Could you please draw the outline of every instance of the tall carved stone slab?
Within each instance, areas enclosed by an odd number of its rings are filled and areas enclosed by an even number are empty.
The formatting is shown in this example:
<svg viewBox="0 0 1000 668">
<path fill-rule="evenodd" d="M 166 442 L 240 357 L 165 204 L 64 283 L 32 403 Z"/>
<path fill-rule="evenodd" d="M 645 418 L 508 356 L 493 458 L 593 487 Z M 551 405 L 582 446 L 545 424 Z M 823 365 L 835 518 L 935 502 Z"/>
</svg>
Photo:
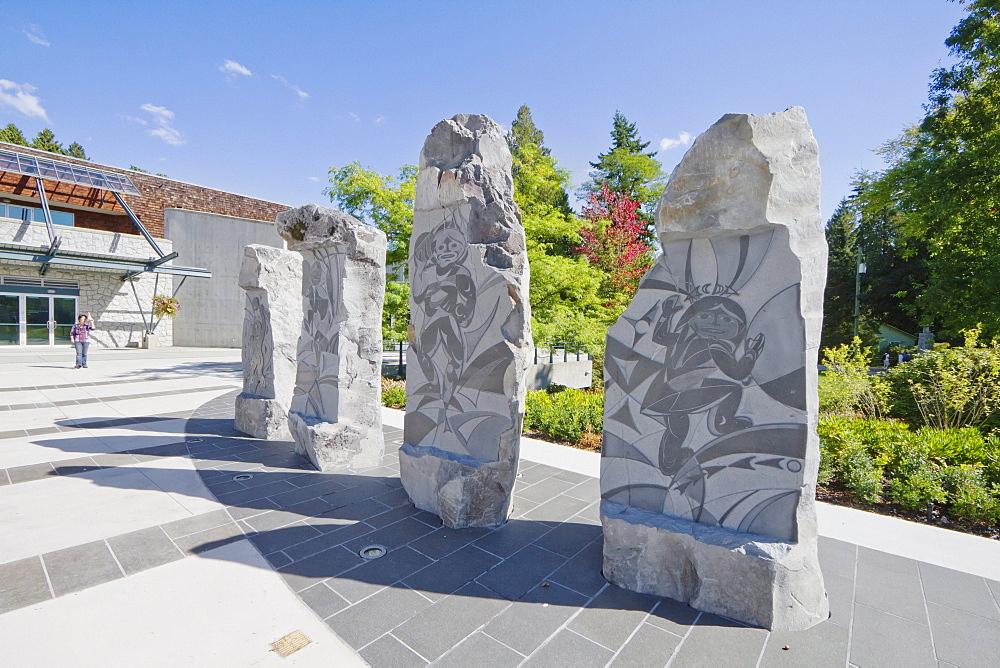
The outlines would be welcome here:
<svg viewBox="0 0 1000 668">
<path fill-rule="evenodd" d="M 689 602 L 693 607 L 775 630 L 804 629 L 828 617 L 828 603 L 817 559 L 815 488 L 819 458 L 817 433 L 817 363 L 827 254 L 819 206 L 820 177 L 817 146 L 802 108 L 795 108 L 763 116 L 728 114 L 699 137 L 672 174 L 657 210 L 657 229 L 663 252 L 644 278 L 630 306 L 608 333 L 605 363 L 606 397 L 601 477 L 605 577 L 621 587 Z"/>
<path fill-rule="evenodd" d="M 484 115 L 459 115 L 435 125 L 421 152 L 410 250 L 411 310 L 410 346 L 407 361 L 407 401 L 403 445 L 399 452 L 402 483 L 415 506 L 437 514 L 448 527 L 496 526 L 507 520 L 517 468 L 525 395 L 525 376 L 531 347 L 528 269 L 524 232 L 513 196 L 510 154 L 500 126 Z"/>
<path fill-rule="evenodd" d="M 303 317 L 298 347 L 296 380 L 288 422 L 298 453 L 307 455 L 320 471 L 347 467 L 360 468 L 378 464 L 384 452 L 381 412 L 381 324 L 385 285 L 386 236 L 380 230 L 362 223 L 347 214 L 310 204 L 277 215 L 277 227 L 290 249 L 300 252 L 303 258 Z"/>
<path fill-rule="evenodd" d="M 245 246 L 238 284 L 246 293 L 242 348 L 243 392 L 237 396 L 235 406 L 235 428 L 257 438 L 275 440 L 291 440 L 287 419 L 295 382 L 297 345 L 302 319 L 302 258 L 299 253 L 257 244 Z"/>
</svg>

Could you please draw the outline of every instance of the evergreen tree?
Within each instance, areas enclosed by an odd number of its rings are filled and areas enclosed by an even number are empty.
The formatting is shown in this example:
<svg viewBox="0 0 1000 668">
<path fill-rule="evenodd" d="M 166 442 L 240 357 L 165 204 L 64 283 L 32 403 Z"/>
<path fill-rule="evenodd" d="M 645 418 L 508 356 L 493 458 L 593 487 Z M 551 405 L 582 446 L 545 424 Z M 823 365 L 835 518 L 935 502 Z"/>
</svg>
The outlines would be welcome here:
<svg viewBox="0 0 1000 668">
<path fill-rule="evenodd" d="M 35 149 L 47 151 L 55 153 L 66 154 L 66 150 L 63 148 L 62 144 L 56 141 L 54 134 L 50 129 L 45 128 L 39 132 L 29 145 Z"/>
<path fill-rule="evenodd" d="M 83 147 L 78 142 L 72 142 L 66 150 L 66 154 L 73 157 L 82 159 L 89 160 L 88 156 L 87 156 Z"/>
<path fill-rule="evenodd" d="M 0 141 L 23 146 L 28 146 L 28 142 L 19 128 L 12 123 L 8 123 L 5 127 L 0 128 Z"/>
<path fill-rule="evenodd" d="M 854 301 L 857 264 L 857 214 L 853 198 L 843 198 L 826 226 L 826 238 L 829 250 L 827 281 L 824 294 L 823 317 L 822 347 L 831 347 L 850 342 L 853 337 Z"/>
<path fill-rule="evenodd" d="M 571 177 L 567 171 L 559 169 L 549 149 L 544 144 L 544 135 L 535 125 L 528 105 L 522 105 L 518 110 L 517 114 L 506 137 L 512 156 L 512 165 L 515 193 L 520 193 L 518 202 L 523 214 L 534 207 L 546 206 L 559 211 L 566 217 L 574 217 L 566 188 Z"/>
</svg>

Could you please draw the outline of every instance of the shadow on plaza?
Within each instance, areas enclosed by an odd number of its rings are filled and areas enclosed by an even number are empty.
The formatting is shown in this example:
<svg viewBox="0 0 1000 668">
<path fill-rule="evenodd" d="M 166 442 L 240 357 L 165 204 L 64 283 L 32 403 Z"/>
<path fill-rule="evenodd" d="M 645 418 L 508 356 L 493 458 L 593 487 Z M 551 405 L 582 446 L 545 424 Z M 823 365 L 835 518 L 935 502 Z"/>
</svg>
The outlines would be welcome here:
<svg viewBox="0 0 1000 668">
<path fill-rule="evenodd" d="M 396 444 L 387 437 L 386 454 L 379 466 L 359 471 L 322 473 L 294 451 L 293 443 L 252 439 L 236 432 L 231 418 L 192 418 L 187 423 L 185 442 L 141 448 L 142 436 L 137 437 L 137 446 L 124 451 L 141 459 L 128 468 L 144 474 L 165 491 L 191 495 L 191 470 L 142 466 L 156 457 L 189 456 L 204 484 L 240 526 L 212 527 L 184 539 L 193 553 L 219 559 L 211 550 L 246 537 L 307 603 L 310 594 L 304 591 L 323 581 L 351 604 L 385 587 L 416 590 L 431 595 L 452 595 L 554 605 L 649 612 L 660 601 L 656 614 L 679 624 L 691 624 L 698 613 L 684 604 L 608 586 L 602 593 L 602 532 L 596 516 L 596 499 L 584 501 L 553 492 L 550 498 L 527 501 L 515 493 L 514 518 L 496 529 L 450 529 L 442 526 L 438 517 L 412 506 L 397 474 Z M 98 485 L 136 489 L 136 476 L 94 474 L 94 466 L 59 466 L 51 475 L 83 475 Z M 387 549 L 385 555 L 371 561 L 359 555 L 373 544 Z"/>
</svg>

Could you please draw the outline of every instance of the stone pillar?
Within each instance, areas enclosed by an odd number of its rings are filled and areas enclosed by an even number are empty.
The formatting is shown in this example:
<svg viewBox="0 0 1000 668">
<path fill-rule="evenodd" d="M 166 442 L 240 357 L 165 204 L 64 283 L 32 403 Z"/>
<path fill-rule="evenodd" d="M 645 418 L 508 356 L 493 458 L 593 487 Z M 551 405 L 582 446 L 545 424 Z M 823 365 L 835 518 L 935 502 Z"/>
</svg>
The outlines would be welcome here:
<svg viewBox="0 0 1000 668">
<path fill-rule="evenodd" d="M 298 253 L 262 245 L 252 244 L 245 247 L 238 283 L 246 292 L 242 347 L 243 391 L 235 400 L 235 429 L 258 438 L 273 440 L 291 440 L 287 424 L 287 416 L 295 384 L 296 350 L 302 319 L 302 257 Z"/>
<path fill-rule="evenodd" d="M 290 249 L 303 254 L 303 318 L 299 337 L 295 386 L 288 423 L 298 452 L 307 456 L 319 470 L 376 466 L 385 452 L 381 413 L 381 326 L 385 284 L 386 237 L 383 232 L 344 213 L 310 204 L 277 215 L 278 230 Z"/>
<path fill-rule="evenodd" d="M 508 517 L 517 467 L 525 396 L 525 374 L 532 349 L 525 236 L 513 195 L 510 153 L 500 127 L 487 116 L 462 114 L 436 124 L 421 150 L 409 260 L 411 321 L 407 367 L 407 402 L 403 445 L 399 451 L 401 480 L 414 505 L 439 515 L 445 525 L 453 528 L 501 525 Z"/>
<path fill-rule="evenodd" d="M 671 176 L 657 210 L 657 229 L 663 252 L 644 278 L 630 306 L 608 333 L 605 362 L 606 396 L 601 478 L 605 578 L 621 587 L 685 601 L 696 608 L 774 630 L 806 629 L 828 617 L 828 602 L 817 558 L 815 487 L 819 462 L 817 372 L 827 251 L 819 205 L 820 177 L 817 146 L 803 109 L 794 106 L 784 112 L 760 116 L 730 113 L 698 138 Z"/>
</svg>

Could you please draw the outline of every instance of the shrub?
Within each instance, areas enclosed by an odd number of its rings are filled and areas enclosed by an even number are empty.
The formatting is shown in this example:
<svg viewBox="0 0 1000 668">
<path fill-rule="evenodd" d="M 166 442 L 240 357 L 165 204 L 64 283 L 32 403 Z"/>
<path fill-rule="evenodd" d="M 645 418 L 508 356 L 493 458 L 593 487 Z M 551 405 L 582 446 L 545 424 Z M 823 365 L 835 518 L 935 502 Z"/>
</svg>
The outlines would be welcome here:
<svg viewBox="0 0 1000 668">
<path fill-rule="evenodd" d="M 529 392 L 526 407 L 525 426 L 539 431 L 553 439 L 575 443 L 579 442 L 585 433 L 595 435 L 602 431 L 603 417 L 603 393 L 585 392 L 578 389 L 567 389 L 551 393 L 540 391 Z"/>
<path fill-rule="evenodd" d="M 911 441 L 896 449 L 888 487 L 890 499 L 904 507 L 914 510 L 920 510 L 930 502 L 941 503 L 947 500 L 947 494 L 944 488 L 940 468 L 932 462 L 926 444 L 915 443 Z"/>
<path fill-rule="evenodd" d="M 406 394 L 405 381 L 399 380 L 392 380 L 383 377 L 381 380 L 382 388 L 382 401 L 385 406 L 392 408 L 405 408 L 406 400 Z"/>
<path fill-rule="evenodd" d="M 850 489 L 864 502 L 872 504 L 880 502 L 883 489 L 883 470 L 874 460 L 864 445 L 852 443 L 841 452 L 837 461 L 837 465 L 840 470 L 843 482 Z"/>
<path fill-rule="evenodd" d="M 955 518 L 976 523 L 991 523 L 1000 521 L 1000 486 L 989 483 L 984 475 L 982 467 L 970 464 L 965 464 L 946 468 L 944 474 L 944 483 L 949 492 L 951 509 Z"/>
<path fill-rule="evenodd" d="M 869 362 L 872 352 L 870 348 L 862 346 L 860 338 L 855 337 L 852 343 L 825 349 L 822 362 L 829 369 L 822 377 L 820 384 L 820 410 L 825 413 L 847 415 L 861 415 L 867 417 L 878 417 L 886 412 L 889 387 L 880 375 L 869 375 Z"/>
</svg>

